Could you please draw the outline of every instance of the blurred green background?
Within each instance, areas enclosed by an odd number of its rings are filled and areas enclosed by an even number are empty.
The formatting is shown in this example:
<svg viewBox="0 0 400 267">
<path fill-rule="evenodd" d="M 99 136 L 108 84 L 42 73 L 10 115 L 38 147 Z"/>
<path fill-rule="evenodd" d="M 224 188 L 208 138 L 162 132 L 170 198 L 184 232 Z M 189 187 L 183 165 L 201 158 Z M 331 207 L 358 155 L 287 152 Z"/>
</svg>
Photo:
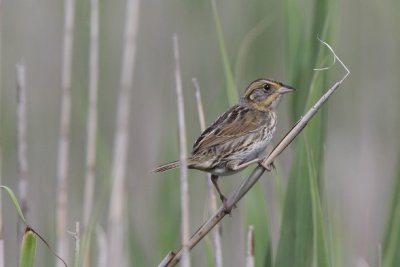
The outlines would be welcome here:
<svg viewBox="0 0 400 267">
<path fill-rule="evenodd" d="M 377 266 L 381 261 L 386 266 L 399 266 L 400 257 L 393 254 L 399 248 L 400 234 L 393 231 L 399 218 L 398 195 L 399 166 L 400 94 L 400 29 L 400 1 L 308 1 L 215 0 L 229 66 L 222 59 L 211 1 L 144 0 L 140 2 L 136 57 L 131 98 L 130 140 L 126 186 L 126 221 L 130 266 L 156 266 L 168 252 L 179 248 L 180 232 L 179 173 L 175 171 L 156 175 L 150 172 L 156 165 L 178 159 L 177 123 L 172 34 L 178 34 L 185 101 L 188 143 L 192 143 L 200 133 L 191 78 L 196 76 L 201 88 L 207 125 L 230 106 L 227 93 L 234 83 L 240 95 L 251 80 L 262 77 L 278 79 L 297 88 L 296 93 L 284 98 L 278 110 L 279 121 L 274 143 L 279 139 L 322 92 L 342 76 L 343 72 L 337 65 L 328 71 L 316 72 L 311 69 L 331 64 L 329 53 L 317 40 L 317 35 L 329 42 L 352 73 L 303 135 L 278 158 L 276 172 L 264 176 L 232 213 L 232 218 L 225 218 L 222 223 L 222 242 L 224 266 L 244 266 L 247 224 L 255 224 L 256 266 L 311 266 L 312 261 L 316 266 Z M 47 0 L 28 1 L 18 0 L 3 0 L 0 8 L 1 46 L 0 144 L 3 158 L 2 183 L 17 191 L 16 106 L 15 64 L 22 61 L 26 66 L 27 81 L 29 188 L 28 194 L 30 212 L 26 218 L 51 244 L 55 244 L 55 223 L 56 175 L 61 92 L 61 56 L 63 25 L 63 2 Z M 111 184 L 110 176 L 123 43 L 125 0 L 100 1 L 100 60 L 98 145 L 95 200 L 96 223 L 106 229 Z M 90 0 L 77 0 L 75 17 L 72 96 L 71 148 L 68 187 L 68 230 L 73 230 L 77 221 L 82 221 L 85 161 Z M 191 233 L 207 218 L 207 192 L 205 174 L 191 170 L 189 180 Z M 6 266 L 16 266 L 18 247 L 16 240 L 16 212 L 3 193 L 3 211 Z M 202 242 L 191 252 L 193 266 L 212 266 L 210 239 Z M 54 266 L 55 259 L 45 246 L 39 244 L 35 266 Z M 253 167 L 246 171 L 220 180 L 223 192 L 231 192 Z M 227 78 L 223 68 L 231 68 L 233 79 Z"/>
</svg>

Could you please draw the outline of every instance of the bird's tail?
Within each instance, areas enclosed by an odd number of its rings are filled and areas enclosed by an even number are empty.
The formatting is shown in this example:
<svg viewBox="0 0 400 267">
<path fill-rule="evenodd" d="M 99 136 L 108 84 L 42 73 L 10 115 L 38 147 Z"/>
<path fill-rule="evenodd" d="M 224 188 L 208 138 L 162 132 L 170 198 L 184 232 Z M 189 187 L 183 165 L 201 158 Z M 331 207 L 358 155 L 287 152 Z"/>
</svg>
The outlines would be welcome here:
<svg viewBox="0 0 400 267">
<path fill-rule="evenodd" d="M 157 173 L 166 171 L 171 169 L 178 168 L 180 166 L 180 162 L 178 161 L 175 161 L 159 166 L 153 170 L 151 171 L 153 172 L 157 172 Z"/>
</svg>

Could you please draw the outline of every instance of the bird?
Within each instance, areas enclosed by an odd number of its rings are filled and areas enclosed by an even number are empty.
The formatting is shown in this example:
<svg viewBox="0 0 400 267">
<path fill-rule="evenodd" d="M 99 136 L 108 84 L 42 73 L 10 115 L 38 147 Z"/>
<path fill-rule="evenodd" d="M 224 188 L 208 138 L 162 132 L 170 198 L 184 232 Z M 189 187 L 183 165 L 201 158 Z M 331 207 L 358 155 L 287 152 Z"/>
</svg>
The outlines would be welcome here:
<svg viewBox="0 0 400 267">
<path fill-rule="evenodd" d="M 276 128 L 277 121 L 276 108 L 282 96 L 287 93 L 295 91 L 293 87 L 272 79 L 262 78 L 255 80 L 248 85 L 241 97 L 238 103 L 231 107 L 214 121 L 211 126 L 204 130 L 194 143 L 192 151 L 186 162 L 188 168 L 200 170 L 211 174 L 211 180 L 226 210 L 226 202 L 227 198 L 223 195 L 218 185 L 218 178 L 221 176 L 227 176 L 238 172 L 250 165 L 261 161 L 272 138 Z M 152 171 L 157 173 L 180 167 L 180 161 L 175 161 L 161 165 Z"/>
</svg>

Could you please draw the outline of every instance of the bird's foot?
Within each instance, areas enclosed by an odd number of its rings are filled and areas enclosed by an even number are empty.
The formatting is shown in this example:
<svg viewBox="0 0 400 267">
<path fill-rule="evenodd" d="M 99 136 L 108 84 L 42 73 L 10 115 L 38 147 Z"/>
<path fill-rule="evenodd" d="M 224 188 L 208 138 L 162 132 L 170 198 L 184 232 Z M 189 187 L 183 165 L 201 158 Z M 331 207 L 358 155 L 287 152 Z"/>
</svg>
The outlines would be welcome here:
<svg viewBox="0 0 400 267">
<path fill-rule="evenodd" d="M 236 206 L 234 203 L 233 206 L 229 207 L 227 202 L 227 198 L 223 195 L 221 195 L 220 198 L 222 202 L 223 206 L 223 209 L 224 213 L 230 216 L 231 216 L 231 212 L 233 208 L 236 208 Z"/>
<path fill-rule="evenodd" d="M 274 172 L 276 169 L 274 162 L 272 162 L 269 164 L 264 164 L 261 160 L 260 164 L 269 172 L 273 170 Z"/>
</svg>

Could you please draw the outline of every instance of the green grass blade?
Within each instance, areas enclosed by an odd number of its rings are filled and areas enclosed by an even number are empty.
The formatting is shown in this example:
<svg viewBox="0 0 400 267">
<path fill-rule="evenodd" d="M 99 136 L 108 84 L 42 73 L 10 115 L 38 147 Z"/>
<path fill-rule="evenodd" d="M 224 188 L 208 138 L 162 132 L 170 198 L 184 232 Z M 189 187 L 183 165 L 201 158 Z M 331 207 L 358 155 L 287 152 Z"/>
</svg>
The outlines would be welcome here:
<svg viewBox="0 0 400 267">
<path fill-rule="evenodd" d="M 327 267 L 332 266 L 329 261 L 324 230 L 323 217 L 322 213 L 321 202 L 318 188 L 317 177 L 317 169 L 315 165 L 314 158 L 312 154 L 310 149 L 307 149 L 308 153 L 308 166 L 310 175 L 310 179 L 311 185 L 310 190 L 312 202 L 313 231 L 313 255 L 316 266 L 321 267 Z"/>
<path fill-rule="evenodd" d="M 287 267 L 292 266 L 301 267 L 309 266 L 311 261 L 311 254 L 313 238 L 313 229 L 311 207 L 310 183 L 305 150 L 305 146 L 300 146 L 296 154 L 294 166 L 288 184 L 282 219 L 281 230 L 275 264 L 276 267 Z"/>
<path fill-rule="evenodd" d="M 217 35 L 220 50 L 222 59 L 226 82 L 226 87 L 229 105 L 233 105 L 236 104 L 239 98 L 233 74 L 225 44 L 223 36 L 222 29 L 217 9 L 216 0 L 211 0 L 212 9 Z"/>
<path fill-rule="evenodd" d="M 14 193 L 10 188 L 6 186 L 0 185 L 0 188 L 4 189 L 8 194 L 19 216 L 22 221 L 26 224 L 27 224 L 24 216 L 22 212 L 22 210 Z"/>
<path fill-rule="evenodd" d="M 322 226 L 322 216 L 320 212 L 320 199 L 318 190 L 323 160 L 323 146 L 325 134 L 325 126 L 323 109 L 311 121 L 302 134 L 303 138 L 295 143 L 296 152 L 287 188 L 281 227 L 281 232 L 275 264 L 278 267 L 309 267 L 313 259 L 322 266 L 329 266 L 329 257 L 325 242 L 326 238 Z M 314 14 L 313 25 L 317 23 L 320 28 L 311 25 L 310 36 L 303 34 L 308 31 L 299 27 L 304 27 L 304 21 L 299 12 L 297 1 L 287 0 L 286 5 L 288 32 L 288 52 L 290 64 L 290 75 L 294 86 L 299 88 L 293 98 L 292 113 L 294 121 L 319 98 L 327 86 L 327 72 L 314 72 L 315 62 L 325 63 L 328 58 L 328 52 L 320 47 L 316 49 L 310 49 L 310 43 L 318 44 L 316 38 L 322 34 L 322 38 L 329 41 L 331 32 L 326 19 L 328 10 L 316 6 L 315 10 L 326 11 L 322 14 Z M 310 168 L 308 155 L 313 155 L 313 168 Z M 303 140 L 309 140 L 307 146 Z M 322 248 L 314 248 L 323 244 Z M 321 33 L 314 33 L 322 29 Z M 307 93 L 306 88 L 311 88 Z M 315 5 L 326 5 L 319 3 Z"/>
<path fill-rule="evenodd" d="M 314 235 L 315 227 L 313 219 L 313 202 L 313 196 L 310 189 L 312 186 L 311 178 L 312 174 L 308 165 L 308 153 L 315 155 L 315 167 L 313 170 L 316 174 L 316 180 L 318 185 L 320 171 L 322 162 L 322 151 L 324 136 L 322 117 L 321 111 L 312 120 L 303 132 L 304 138 L 301 139 L 302 143 L 297 143 L 296 154 L 294 162 L 289 180 L 284 207 L 281 231 L 281 237 L 279 243 L 276 261 L 276 266 L 299 266 L 309 266 L 313 253 Z M 324 76 L 316 74 L 308 96 L 307 109 L 321 94 L 324 87 L 325 89 L 326 79 Z M 308 146 L 305 145 L 304 139 L 310 140 Z M 324 258 L 327 256 L 323 255 L 320 257 Z"/>
<path fill-rule="evenodd" d="M 300 90 L 296 91 L 296 96 L 291 98 L 291 110 L 292 121 L 295 122 L 303 110 L 305 101 L 308 93 L 305 90 L 309 84 L 311 72 L 311 65 L 308 59 L 310 51 L 306 49 L 307 39 L 305 34 L 306 30 L 304 28 L 304 19 L 301 6 L 299 2 L 295 0 L 286 0 L 284 3 L 285 18 L 286 46 L 286 54 L 287 56 L 286 63 L 288 75 L 288 83 L 295 86 L 295 87 Z M 300 28 L 299 25 L 303 25 L 303 28 Z"/>
<path fill-rule="evenodd" d="M 36 235 L 28 226 L 23 236 L 20 255 L 19 264 L 20 267 L 32 267 L 34 263 L 34 261 L 36 250 Z"/>
<path fill-rule="evenodd" d="M 397 176 L 394 182 L 391 204 L 386 224 L 383 242 L 382 249 L 382 267 L 400 266 L 400 253 L 398 253 L 400 250 L 400 194 L 400 167 L 397 172 Z"/>
</svg>

